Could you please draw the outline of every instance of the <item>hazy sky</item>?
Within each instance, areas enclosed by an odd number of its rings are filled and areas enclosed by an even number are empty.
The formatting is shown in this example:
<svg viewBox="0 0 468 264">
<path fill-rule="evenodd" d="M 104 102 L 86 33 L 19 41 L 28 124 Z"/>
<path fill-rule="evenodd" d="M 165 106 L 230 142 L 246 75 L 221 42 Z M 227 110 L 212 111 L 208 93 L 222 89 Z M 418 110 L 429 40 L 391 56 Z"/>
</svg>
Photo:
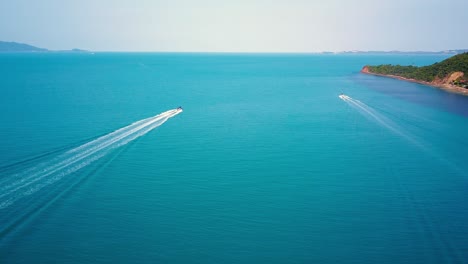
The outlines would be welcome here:
<svg viewBox="0 0 468 264">
<path fill-rule="evenodd" d="M 242 52 L 303 52 L 357 50 L 439 50 L 468 48 L 468 24 L 467 20 L 468 0 L 268 0 L 234 0 L 230 1 L 214 0 L 84 0 L 77 1 L 56 0 L 0 0 L 0 40 L 22 42 L 50 49 L 64 49 L 79 48 L 100 51 L 219 51 Z"/>
</svg>

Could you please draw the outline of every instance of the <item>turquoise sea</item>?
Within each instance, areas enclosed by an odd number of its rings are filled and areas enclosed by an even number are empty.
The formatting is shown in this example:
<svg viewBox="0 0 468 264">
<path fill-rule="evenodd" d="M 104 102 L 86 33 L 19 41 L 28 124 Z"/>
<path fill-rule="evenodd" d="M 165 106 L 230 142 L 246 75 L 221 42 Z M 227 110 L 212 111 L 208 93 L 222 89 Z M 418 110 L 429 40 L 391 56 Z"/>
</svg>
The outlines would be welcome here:
<svg viewBox="0 0 468 264">
<path fill-rule="evenodd" d="M 0 263 L 370 263 L 468 263 L 468 167 L 466 150 L 468 146 L 468 98 L 418 84 L 360 74 L 359 70 L 366 64 L 404 64 L 425 65 L 446 59 L 449 55 L 392 54 L 345 54 L 337 55 L 289 54 L 96 53 L 0 54 Z M 180 105 L 184 112 L 175 110 Z"/>
</svg>

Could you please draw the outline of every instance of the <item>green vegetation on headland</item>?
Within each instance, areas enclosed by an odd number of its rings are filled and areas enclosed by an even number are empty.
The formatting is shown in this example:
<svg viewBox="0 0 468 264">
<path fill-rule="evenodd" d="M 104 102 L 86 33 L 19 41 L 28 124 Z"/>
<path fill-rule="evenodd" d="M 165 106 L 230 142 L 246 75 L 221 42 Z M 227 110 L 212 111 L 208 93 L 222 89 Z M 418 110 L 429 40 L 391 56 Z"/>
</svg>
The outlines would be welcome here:
<svg viewBox="0 0 468 264">
<path fill-rule="evenodd" d="M 390 77 L 399 77 L 402 79 L 424 82 L 435 86 L 452 85 L 464 88 L 468 88 L 468 53 L 462 53 L 432 65 L 420 67 L 414 66 L 388 65 L 366 66 L 363 68 L 362 72 L 366 73 L 389 76 Z"/>
</svg>

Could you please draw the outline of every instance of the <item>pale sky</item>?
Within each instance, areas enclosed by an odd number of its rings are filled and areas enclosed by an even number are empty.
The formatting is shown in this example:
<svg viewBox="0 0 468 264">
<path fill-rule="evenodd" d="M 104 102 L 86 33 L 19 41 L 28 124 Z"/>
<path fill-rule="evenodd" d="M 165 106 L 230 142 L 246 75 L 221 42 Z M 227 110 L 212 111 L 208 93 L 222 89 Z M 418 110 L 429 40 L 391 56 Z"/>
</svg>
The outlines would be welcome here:
<svg viewBox="0 0 468 264">
<path fill-rule="evenodd" d="M 99 51 L 157 51 L 232 52 L 304 52 L 362 50 L 420 50 L 431 51 L 468 48 L 468 24 L 467 20 L 468 0 L 297 0 L 235 0 L 231 1 L 213 0 L 68 0 L 0 0 L 0 40 L 21 42 L 53 50 L 77 48 Z"/>
</svg>

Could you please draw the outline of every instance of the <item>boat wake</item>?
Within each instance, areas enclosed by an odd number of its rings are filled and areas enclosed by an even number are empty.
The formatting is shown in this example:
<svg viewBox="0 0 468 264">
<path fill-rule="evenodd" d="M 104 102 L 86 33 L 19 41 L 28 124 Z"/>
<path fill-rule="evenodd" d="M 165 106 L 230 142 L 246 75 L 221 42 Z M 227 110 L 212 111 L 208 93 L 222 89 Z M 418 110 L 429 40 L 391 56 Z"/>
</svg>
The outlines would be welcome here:
<svg viewBox="0 0 468 264">
<path fill-rule="evenodd" d="M 410 133 L 403 128 L 392 121 L 385 116 L 366 104 L 360 101 L 343 94 L 340 94 L 338 97 L 347 103 L 363 115 L 383 127 L 387 129 L 394 134 L 404 139 L 435 159 L 440 161 L 443 164 L 449 168 L 454 172 L 460 175 L 465 175 L 465 172 L 456 164 L 452 162 L 443 156 L 437 153 L 441 152 L 436 150 L 434 146 L 420 138 Z"/>
<path fill-rule="evenodd" d="M 343 94 L 338 97 L 357 110 L 368 118 L 397 135 L 403 138 L 420 147 L 423 147 L 421 143 L 406 133 L 399 127 L 390 120 L 381 114 L 376 111 L 372 108 L 364 103 L 360 101 Z"/>
<path fill-rule="evenodd" d="M 55 183 L 107 155 L 111 150 L 124 145 L 142 136 L 165 123 L 169 119 L 182 112 L 182 109 L 178 108 L 164 112 L 155 116 L 141 120 L 119 129 L 75 148 L 74 148 L 40 163 L 15 173 L 3 175 L 0 181 L 0 212 L 13 205 L 26 197 L 30 197 L 51 184 Z"/>
</svg>

